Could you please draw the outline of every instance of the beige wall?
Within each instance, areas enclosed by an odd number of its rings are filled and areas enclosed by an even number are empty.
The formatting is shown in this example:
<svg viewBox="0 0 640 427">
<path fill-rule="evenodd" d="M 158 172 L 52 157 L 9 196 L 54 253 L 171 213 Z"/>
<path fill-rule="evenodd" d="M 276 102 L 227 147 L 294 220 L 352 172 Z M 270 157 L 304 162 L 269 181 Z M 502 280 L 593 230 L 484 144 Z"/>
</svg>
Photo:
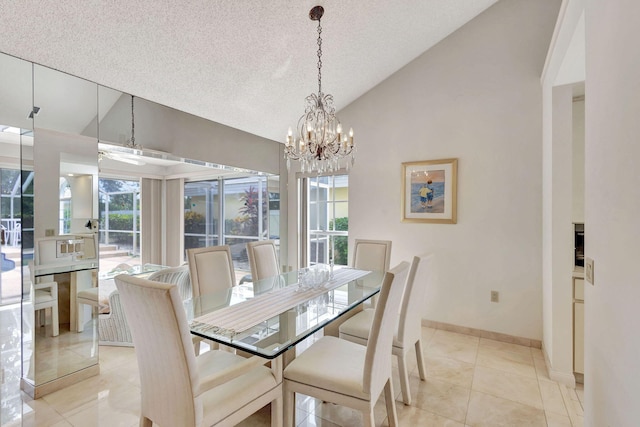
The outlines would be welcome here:
<svg viewBox="0 0 640 427">
<path fill-rule="evenodd" d="M 392 265 L 415 254 L 435 253 L 438 279 L 429 291 L 423 315 L 427 319 L 536 339 L 542 339 L 541 272 L 541 122 L 541 95 L 539 78 L 559 7 L 560 1 L 509 0 L 498 3 L 340 112 L 341 121 L 355 129 L 360 143 L 356 164 L 350 175 L 350 240 L 357 238 L 389 239 L 393 241 Z M 459 158 L 458 224 L 403 224 L 400 220 L 401 162 L 445 158 Z M 490 290 L 500 291 L 500 303 L 490 303 Z"/>
<path fill-rule="evenodd" d="M 586 90 L 585 193 L 586 256 L 594 259 L 595 286 L 587 285 L 585 291 L 585 426 L 640 426 L 640 407 L 638 403 L 640 395 L 640 335 L 637 329 L 640 298 L 640 271 L 637 267 L 640 256 L 640 172 L 638 167 L 640 123 L 640 58 L 636 44 L 640 37 L 640 3 L 635 0 L 586 1 Z"/>
</svg>

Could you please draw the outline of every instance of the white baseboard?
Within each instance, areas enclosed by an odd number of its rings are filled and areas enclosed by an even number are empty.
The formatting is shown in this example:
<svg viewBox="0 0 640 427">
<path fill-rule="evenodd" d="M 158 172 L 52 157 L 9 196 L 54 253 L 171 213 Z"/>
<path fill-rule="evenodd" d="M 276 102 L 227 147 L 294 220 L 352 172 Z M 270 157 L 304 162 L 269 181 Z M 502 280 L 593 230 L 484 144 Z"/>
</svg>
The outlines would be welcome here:
<svg viewBox="0 0 640 427">
<path fill-rule="evenodd" d="M 543 344 L 542 350 L 548 375 L 551 380 L 564 384 L 571 388 L 576 388 L 576 380 L 574 374 L 561 371 L 553 370 L 551 367 L 550 359 Z"/>
<path fill-rule="evenodd" d="M 507 334 L 489 331 L 439 322 L 422 319 L 422 326 L 468 335 L 495 340 L 503 342 L 510 343 L 536 348 L 541 348 L 542 342 L 538 340 L 514 336 Z"/>
</svg>

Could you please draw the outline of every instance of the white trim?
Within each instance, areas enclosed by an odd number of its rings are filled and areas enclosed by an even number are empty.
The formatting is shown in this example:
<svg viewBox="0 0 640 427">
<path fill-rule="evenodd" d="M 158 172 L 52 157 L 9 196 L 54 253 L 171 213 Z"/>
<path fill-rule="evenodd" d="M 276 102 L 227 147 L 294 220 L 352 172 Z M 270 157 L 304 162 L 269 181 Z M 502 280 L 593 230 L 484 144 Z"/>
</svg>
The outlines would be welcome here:
<svg viewBox="0 0 640 427">
<path fill-rule="evenodd" d="M 557 382 L 564 384 L 575 389 L 576 383 L 575 377 L 573 373 L 568 373 L 554 370 L 550 367 L 552 366 L 549 357 L 544 346 L 544 342 L 543 341 L 542 350 L 547 370 L 550 379 Z"/>
</svg>

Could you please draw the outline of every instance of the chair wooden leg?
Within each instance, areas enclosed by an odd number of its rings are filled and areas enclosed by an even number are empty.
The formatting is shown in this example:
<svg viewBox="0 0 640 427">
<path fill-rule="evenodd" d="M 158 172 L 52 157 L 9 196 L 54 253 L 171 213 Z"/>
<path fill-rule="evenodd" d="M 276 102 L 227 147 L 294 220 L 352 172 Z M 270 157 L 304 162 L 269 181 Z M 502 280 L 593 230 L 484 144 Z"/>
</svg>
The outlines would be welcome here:
<svg viewBox="0 0 640 427">
<path fill-rule="evenodd" d="M 419 373 L 421 380 L 426 380 L 426 371 L 423 353 L 422 344 L 420 338 L 415 344 L 415 348 L 416 354 Z"/>
<path fill-rule="evenodd" d="M 77 309 L 76 313 L 77 324 L 76 329 L 78 333 L 83 332 L 84 328 L 84 309 L 83 304 L 77 304 Z"/>
<path fill-rule="evenodd" d="M 402 356 L 398 355 L 397 359 L 398 361 L 399 377 L 401 388 L 402 393 L 403 401 L 405 405 L 411 405 L 411 397 L 409 385 L 409 381 L 407 369 L 406 364 L 406 352 Z"/>
<path fill-rule="evenodd" d="M 149 418 L 142 416 L 140 418 L 139 426 L 142 427 L 152 427 L 152 422 Z"/>
<path fill-rule="evenodd" d="M 373 405 L 376 403 L 372 402 L 371 401 L 371 406 L 368 412 L 366 414 L 363 410 L 363 426 L 366 427 L 374 427 L 375 425 L 374 412 Z"/>
<path fill-rule="evenodd" d="M 278 398 L 274 399 L 271 403 L 271 426 L 283 426 L 283 400 L 284 400 L 283 396 L 279 396 Z"/>
<path fill-rule="evenodd" d="M 387 413 L 389 425 L 390 427 L 394 427 L 398 426 L 398 422 L 397 413 L 394 394 L 393 391 L 392 379 L 389 378 L 385 386 L 384 390 Z M 373 411 L 373 407 L 371 410 Z"/>
<path fill-rule="evenodd" d="M 284 392 L 284 403 L 283 411 L 284 427 L 293 427 L 295 424 L 295 393 L 285 389 Z"/>
</svg>

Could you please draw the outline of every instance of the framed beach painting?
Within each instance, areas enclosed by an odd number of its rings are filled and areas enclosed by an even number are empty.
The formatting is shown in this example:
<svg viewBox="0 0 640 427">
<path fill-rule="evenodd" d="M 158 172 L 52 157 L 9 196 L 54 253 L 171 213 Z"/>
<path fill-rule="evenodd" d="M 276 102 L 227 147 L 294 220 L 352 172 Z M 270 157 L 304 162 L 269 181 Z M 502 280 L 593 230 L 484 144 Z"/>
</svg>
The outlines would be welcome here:
<svg viewBox="0 0 640 427">
<path fill-rule="evenodd" d="M 451 223 L 455 224 L 457 220 L 457 159 L 441 159 L 435 160 L 408 162 L 402 163 L 402 222 Z"/>
</svg>

